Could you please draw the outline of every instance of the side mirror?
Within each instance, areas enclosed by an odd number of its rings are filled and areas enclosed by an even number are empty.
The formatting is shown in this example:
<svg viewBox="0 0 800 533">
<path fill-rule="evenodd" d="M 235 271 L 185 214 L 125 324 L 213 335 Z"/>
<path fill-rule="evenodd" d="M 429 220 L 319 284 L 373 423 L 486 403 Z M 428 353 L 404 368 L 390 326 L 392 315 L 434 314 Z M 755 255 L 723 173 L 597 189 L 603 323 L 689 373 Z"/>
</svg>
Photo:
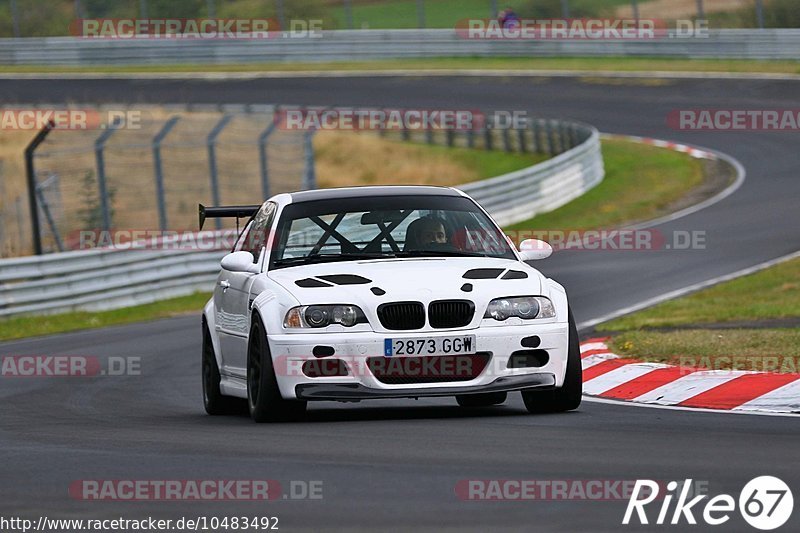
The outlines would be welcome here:
<svg viewBox="0 0 800 533">
<path fill-rule="evenodd" d="M 527 239 L 520 242 L 519 247 L 521 257 L 523 261 L 544 259 L 550 256 L 553 252 L 553 248 L 547 242 L 536 239 Z"/>
<path fill-rule="evenodd" d="M 227 271 L 234 272 L 260 273 L 260 268 L 255 262 L 253 254 L 248 251 L 238 251 L 226 255 L 221 261 L 221 267 Z"/>
</svg>

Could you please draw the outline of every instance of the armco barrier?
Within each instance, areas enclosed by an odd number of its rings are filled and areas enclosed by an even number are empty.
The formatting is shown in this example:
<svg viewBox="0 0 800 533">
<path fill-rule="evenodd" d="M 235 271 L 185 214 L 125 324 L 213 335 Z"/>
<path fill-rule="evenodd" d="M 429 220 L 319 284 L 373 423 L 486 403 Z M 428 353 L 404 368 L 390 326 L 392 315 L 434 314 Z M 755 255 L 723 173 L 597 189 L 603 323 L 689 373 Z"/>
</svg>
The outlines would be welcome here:
<svg viewBox="0 0 800 533">
<path fill-rule="evenodd" d="M 20 315 L 63 312 L 73 310 L 102 310 L 141 304 L 211 289 L 225 251 L 162 250 L 122 250 L 99 249 L 87 251 L 74 251 L 38 256 L 0 260 L 0 318 Z M 590 126 L 573 123 L 557 123 L 569 127 L 577 136 L 577 145 L 547 161 L 512 173 L 465 185 L 460 187 L 483 205 L 502 226 L 529 219 L 538 213 L 554 209 L 580 195 L 603 180 L 604 170 L 598 130 Z"/>
<path fill-rule="evenodd" d="M 426 30 L 346 30 L 326 31 L 317 37 L 239 40 L 233 39 L 93 39 L 70 37 L 0 39 L 0 65 L 56 65 L 185 64 L 226 64 L 264 62 L 308 62 L 404 58 L 461 57 L 652 56 L 696 58 L 797 59 L 800 48 L 800 29 L 740 29 L 709 30 L 705 37 L 680 37 L 671 32 L 661 38 L 638 40 L 497 40 L 465 39 L 454 29 L 430 29 Z"/>
</svg>

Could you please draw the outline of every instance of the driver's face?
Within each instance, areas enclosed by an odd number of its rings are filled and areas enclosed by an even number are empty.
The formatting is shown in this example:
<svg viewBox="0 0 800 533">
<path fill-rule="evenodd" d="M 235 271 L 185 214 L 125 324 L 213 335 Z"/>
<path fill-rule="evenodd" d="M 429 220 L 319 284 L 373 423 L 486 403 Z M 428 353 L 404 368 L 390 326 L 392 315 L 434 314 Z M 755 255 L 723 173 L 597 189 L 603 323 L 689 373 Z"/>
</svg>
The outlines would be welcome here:
<svg viewBox="0 0 800 533">
<path fill-rule="evenodd" d="M 433 224 L 426 227 L 421 231 L 420 237 L 423 244 L 438 243 L 446 243 L 446 236 L 444 228 L 442 224 Z"/>
</svg>

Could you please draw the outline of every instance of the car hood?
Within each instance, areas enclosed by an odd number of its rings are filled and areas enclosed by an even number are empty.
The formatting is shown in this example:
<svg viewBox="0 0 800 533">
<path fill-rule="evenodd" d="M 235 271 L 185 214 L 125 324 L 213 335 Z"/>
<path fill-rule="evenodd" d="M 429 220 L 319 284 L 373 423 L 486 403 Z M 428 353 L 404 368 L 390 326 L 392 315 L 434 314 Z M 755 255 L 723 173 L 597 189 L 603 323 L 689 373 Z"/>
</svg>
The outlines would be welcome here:
<svg viewBox="0 0 800 533">
<path fill-rule="evenodd" d="M 543 276 L 535 269 L 520 261 L 494 258 L 441 258 L 437 257 L 338 262 L 292 267 L 269 271 L 268 276 L 287 290 L 303 305 L 334 303 L 358 304 L 363 309 L 374 308 L 381 303 L 395 301 L 419 301 L 425 303 L 440 299 L 468 299 L 482 305 L 495 297 L 542 294 Z"/>
</svg>

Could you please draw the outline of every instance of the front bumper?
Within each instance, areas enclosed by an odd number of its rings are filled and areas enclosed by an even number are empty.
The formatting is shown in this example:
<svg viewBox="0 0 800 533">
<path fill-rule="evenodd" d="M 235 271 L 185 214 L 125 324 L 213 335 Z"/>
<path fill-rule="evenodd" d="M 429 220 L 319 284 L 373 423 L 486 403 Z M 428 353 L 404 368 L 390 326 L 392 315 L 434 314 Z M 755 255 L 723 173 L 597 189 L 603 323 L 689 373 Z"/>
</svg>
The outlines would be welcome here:
<svg viewBox="0 0 800 533">
<path fill-rule="evenodd" d="M 358 383 L 314 383 L 300 384 L 295 387 L 296 398 L 304 400 L 336 400 L 341 401 L 371 399 L 431 397 L 494 392 L 504 392 L 535 388 L 550 388 L 555 386 L 555 376 L 551 374 L 539 373 L 528 375 L 500 377 L 488 384 L 467 386 L 444 386 L 421 388 L 387 388 L 379 389 L 367 387 Z"/>
<path fill-rule="evenodd" d="M 297 333 L 268 336 L 277 382 L 282 396 L 287 399 L 324 400 L 356 400 L 361 399 L 442 396 L 506 391 L 540 387 L 560 387 L 563 383 L 566 367 L 569 331 L 567 323 L 552 322 L 543 324 L 484 327 L 472 329 L 381 333 L 373 332 Z M 476 351 L 490 354 L 489 362 L 476 377 L 466 380 L 440 380 L 432 382 L 387 383 L 377 378 L 367 364 L 368 358 L 383 357 L 385 338 L 453 337 L 467 334 L 476 335 Z M 313 355 L 315 346 L 332 347 L 336 353 L 323 359 L 341 359 L 347 367 L 348 375 L 312 378 L 303 373 L 302 368 L 306 361 L 319 359 Z M 548 359 L 546 363 L 538 367 L 507 368 L 512 352 L 529 349 L 521 345 L 522 338 L 538 336 L 541 342 L 535 349 L 547 351 Z"/>
</svg>

